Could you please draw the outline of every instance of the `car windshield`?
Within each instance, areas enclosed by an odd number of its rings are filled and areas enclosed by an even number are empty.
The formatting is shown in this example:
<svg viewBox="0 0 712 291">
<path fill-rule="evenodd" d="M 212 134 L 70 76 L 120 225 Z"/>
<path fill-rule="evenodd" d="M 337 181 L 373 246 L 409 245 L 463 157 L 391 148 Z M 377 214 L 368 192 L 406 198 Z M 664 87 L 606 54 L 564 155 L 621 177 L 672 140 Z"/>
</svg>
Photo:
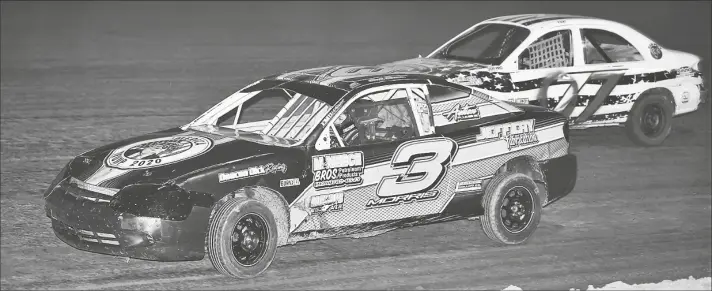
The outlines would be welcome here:
<svg viewBox="0 0 712 291">
<path fill-rule="evenodd" d="M 289 90 L 280 88 L 271 88 L 263 90 L 246 92 L 237 92 L 222 101 L 190 123 L 186 127 L 198 130 L 206 130 L 219 133 L 230 132 L 237 134 L 241 132 L 249 132 L 278 138 L 293 144 L 304 139 L 326 115 L 332 107 L 326 103 L 315 98 Z"/>
<path fill-rule="evenodd" d="M 450 59 L 479 63 L 491 65 L 501 65 L 504 60 L 525 40 L 530 33 L 528 29 L 518 26 L 503 24 L 483 24 L 474 27 L 466 34 L 433 54 L 433 58 Z"/>
</svg>

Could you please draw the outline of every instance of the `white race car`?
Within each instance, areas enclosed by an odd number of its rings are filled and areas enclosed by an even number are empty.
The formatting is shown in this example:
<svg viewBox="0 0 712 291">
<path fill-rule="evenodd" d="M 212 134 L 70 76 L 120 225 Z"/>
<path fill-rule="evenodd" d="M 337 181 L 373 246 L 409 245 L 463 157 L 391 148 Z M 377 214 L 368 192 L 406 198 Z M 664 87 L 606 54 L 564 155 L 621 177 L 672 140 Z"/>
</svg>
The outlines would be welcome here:
<svg viewBox="0 0 712 291">
<path fill-rule="evenodd" d="M 414 70 L 444 76 L 450 81 L 477 89 L 496 98 L 514 102 L 544 105 L 569 117 L 571 128 L 624 125 L 629 136 L 636 143 L 647 146 L 660 145 L 671 132 L 671 117 L 697 110 L 708 96 L 703 82 L 700 58 L 691 54 L 665 48 L 633 28 L 613 21 L 580 16 L 543 14 L 527 14 L 497 17 L 476 24 L 445 43 L 426 57 L 386 64 L 381 68 L 393 68 L 389 71 Z"/>
</svg>

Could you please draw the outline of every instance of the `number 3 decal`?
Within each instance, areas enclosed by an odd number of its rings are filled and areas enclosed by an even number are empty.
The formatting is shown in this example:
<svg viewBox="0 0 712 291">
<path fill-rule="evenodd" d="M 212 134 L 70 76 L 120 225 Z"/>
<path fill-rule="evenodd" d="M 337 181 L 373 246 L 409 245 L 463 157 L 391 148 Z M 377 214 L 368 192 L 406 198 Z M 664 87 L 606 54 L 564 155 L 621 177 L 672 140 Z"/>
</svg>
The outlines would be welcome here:
<svg viewBox="0 0 712 291">
<path fill-rule="evenodd" d="M 380 197 L 388 197 L 423 192 L 430 190 L 439 184 L 443 178 L 457 150 L 457 145 L 452 139 L 441 137 L 422 140 L 417 140 L 406 142 L 399 146 L 396 150 L 392 159 L 391 164 L 391 168 L 402 173 L 383 177 L 376 189 L 376 194 Z"/>
</svg>

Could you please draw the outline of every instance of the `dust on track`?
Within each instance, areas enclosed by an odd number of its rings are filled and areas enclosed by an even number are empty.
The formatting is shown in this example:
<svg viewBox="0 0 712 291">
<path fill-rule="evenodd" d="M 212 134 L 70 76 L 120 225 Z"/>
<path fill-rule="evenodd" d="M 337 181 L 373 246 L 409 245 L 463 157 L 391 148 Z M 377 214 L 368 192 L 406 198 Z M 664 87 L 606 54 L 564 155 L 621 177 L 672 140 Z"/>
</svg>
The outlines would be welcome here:
<svg viewBox="0 0 712 291">
<path fill-rule="evenodd" d="M 268 4 L 215 3 L 207 5 L 184 2 L 174 4 L 170 13 L 159 14 L 164 8 L 158 4 L 26 4 L 2 2 L 2 42 L 0 211 L 0 284 L 7 289 L 411 289 L 501 289 L 511 284 L 527 289 L 565 289 L 621 281 L 640 283 L 693 276 L 710 276 L 711 243 L 710 108 L 675 119 L 673 133 L 662 147 L 642 148 L 632 145 L 618 128 L 608 128 L 572 132 L 573 150 L 579 157 L 579 180 L 573 193 L 545 209 L 540 227 L 527 245 L 501 248 L 492 244 L 482 232 L 477 221 L 458 221 L 395 231 L 371 238 L 310 241 L 280 248 L 272 266 L 263 276 L 249 280 L 237 280 L 218 275 L 208 261 L 170 263 L 133 260 L 79 251 L 57 240 L 44 213 L 41 194 L 69 157 L 112 141 L 183 124 L 216 102 L 259 77 L 282 71 L 332 64 L 373 64 L 411 57 L 427 51 L 467 25 L 489 16 L 525 12 L 493 5 L 486 10 L 442 8 L 414 8 L 405 14 L 397 3 L 346 4 L 355 12 L 382 29 L 361 25 L 362 18 L 307 18 L 324 5 L 327 15 L 342 8 L 336 4 L 284 5 L 304 22 L 276 17 L 262 23 L 257 15 L 274 12 Z M 709 50 L 709 38 L 694 42 L 681 35 L 654 30 L 673 20 L 648 21 L 650 14 L 638 20 L 621 7 L 628 21 L 652 27 L 636 27 L 681 46 L 675 48 L 700 54 Z M 709 15 L 689 16 L 708 10 L 683 1 L 675 25 L 699 30 L 698 20 L 710 21 Z M 449 17 L 424 23 L 420 20 L 440 9 Z M 345 30 L 349 38 L 336 42 L 330 40 Z M 536 4 L 539 10 L 568 3 Z M 395 23 L 408 23 L 414 26 L 402 31 Z M 305 33 L 318 28 L 323 34 Z M 649 6 L 666 6 L 657 1 Z M 462 2 L 454 5 L 482 5 Z M 99 8 L 112 5 L 108 12 Z M 391 35 L 403 35 L 395 41 Z"/>
</svg>

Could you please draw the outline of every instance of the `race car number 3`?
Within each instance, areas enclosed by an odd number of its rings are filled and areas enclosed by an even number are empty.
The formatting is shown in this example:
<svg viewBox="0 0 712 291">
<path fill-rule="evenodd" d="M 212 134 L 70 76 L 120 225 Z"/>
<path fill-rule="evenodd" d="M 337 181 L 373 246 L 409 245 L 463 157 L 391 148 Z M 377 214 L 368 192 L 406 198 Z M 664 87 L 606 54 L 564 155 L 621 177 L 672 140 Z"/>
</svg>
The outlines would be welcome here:
<svg viewBox="0 0 712 291">
<path fill-rule="evenodd" d="M 452 139 L 441 137 L 428 139 L 409 141 L 404 143 L 397 148 L 391 161 L 391 169 L 401 173 L 383 177 L 377 187 L 376 192 L 377 196 L 382 197 L 388 197 L 423 192 L 427 191 L 437 186 L 443 179 L 451 162 L 457 151 L 457 144 Z"/>
</svg>

